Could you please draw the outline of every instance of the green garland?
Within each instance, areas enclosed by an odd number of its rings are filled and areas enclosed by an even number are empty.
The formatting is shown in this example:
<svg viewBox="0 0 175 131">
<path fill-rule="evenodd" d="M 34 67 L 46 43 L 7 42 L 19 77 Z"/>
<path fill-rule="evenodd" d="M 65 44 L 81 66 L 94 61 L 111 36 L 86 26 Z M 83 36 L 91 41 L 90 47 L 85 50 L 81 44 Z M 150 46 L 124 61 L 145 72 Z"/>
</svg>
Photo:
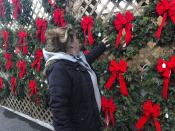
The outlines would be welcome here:
<svg viewBox="0 0 175 131">
<path fill-rule="evenodd" d="M 2 76 L 2 72 L 0 76 L 2 78 L 3 88 L 4 89 L 0 89 L 0 99 L 2 99 L 7 98 L 10 94 L 9 84 L 7 80 L 7 79 L 4 78 L 4 76 Z"/>
<path fill-rule="evenodd" d="M 114 98 L 115 103 L 117 107 L 115 114 L 115 127 L 111 130 L 132 131 L 136 130 L 134 125 L 138 119 L 142 116 L 142 105 L 147 99 L 151 99 L 155 102 L 159 103 L 161 107 L 161 114 L 159 120 L 161 124 L 162 130 L 168 130 L 175 129 L 174 122 L 175 124 L 175 100 L 173 95 L 175 91 L 174 84 L 175 75 L 172 74 L 170 83 L 169 88 L 169 97 L 168 101 L 164 101 L 161 94 L 163 86 L 163 79 L 156 69 L 157 61 L 156 57 L 151 58 L 151 53 L 153 53 L 159 45 L 162 48 L 166 47 L 170 50 L 174 43 L 175 37 L 175 27 L 169 18 L 162 30 L 160 41 L 155 38 L 155 33 L 158 27 L 157 20 L 158 16 L 155 9 L 158 0 L 153 0 L 150 4 L 145 10 L 144 15 L 135 17 L 133 23 L 133 30 L 132 32 L 133 38 L 129 45 L 125 49 L 120 45 L 118 49 L 115 48 L 115 41 L 118 34 L 113 24 L 114 17 L 105 25 L 101 23 L 102 19 L 95 19 L 94 22 L 93 31 L 92 29 L 94 39 L 96 43 L 102 40 L 106 35 L 109 36 L 109 43 L 111 43 L 111 47 L 106 53 L 107 55 L 102 56 L 93 66 L 99 78 L 99 86 L 103 93 L 107 98 Z M 12 42 L 11 52 L 13 56 L 13 62 L 16 63 L 20 59 L 26 60 L 27 66 L 27 71 L 23 80 L 19 80 L 18 73 L 20 73 L 16 69 L 16 64 L 14 69 L 9 71 L 10 76 L 16 76 L 18 82 L 17 87 L 17 98 L 22 99 L 25 95 L 25 89 L 28 95 L 31 92 L 28 86 L 31 79 L 35 80 L 37 85 L 37 89 L 39 93 L 40 102 L 46 109 L 48 105 L 48 94 L 47 83 L 46 79 L 42 74 L 44 67 L 44 59 L 41 63 L 42 67 L 40 72 L 38 74 L 35 69 L 31 68 L 31 64 L 34 60 L 34 56 L 37 49 L 45 46 L 35 39 L 35 33 L 36 29 L 34 20 L 32 22 L 32 28 L 28 31 L 27 44 L 29 53 L 25 56 L 21 53 L 17 56 L 13 54 L 16 44 L 17 40 L 17 31 L 13 33 L 13 40 L 10 39 Z M 127 82 L 127 88 L 129 92 L 129 97 L 123 97 L 120 92 L 118 81 L 116 81 L 110 91 L 107 91 L 104 86 L 106 82 L 110 76 L 110 73 L 108 69 L 111 58 L 115 58 L 117 62 L 122 58 L 126 60 L 129 64 L 127 71 L 124 76 Z M 82 44 L 84 39 L 80 21 L 75 21 L 75 19 L 68 14 L 66 14 L 65 18 L 67 22 L 72 24 L 77 29 L 78 33 L 78 37 Z M 53 14 L 53 10 L 49 4 L 47 0 L 42 0 L 42 3 L 46 12 L 50 10 L 49 14 Z M 148 121 L 143 130 L 152 130 L 155 128 L 152 121 Z M 148 48 L 147 44 L 149 41 L 152 44 L 153 48 L 149 49 L 150 53 L 146 49 Z M 163 58 L 167 59 L 174 53 L 170 53 L 163 56 Z M 91 47 L 87 44 L 89 46 L 83 47 L 89 50 L 98 44 L 95 44 Z M 144 53 L 140 51 L 145 51 L 146 58 L 140 57 Z M 32 95 L 31 100 L 35 102 L 36 97 Z M 53 28 L 53 24 L 50 22 L 48 28 Z M 168 112 L 169 118 L 164 117 Z M 2 58 L 2 64 L 3 66 L 5 62 Z M 6 72 L 2 66 L 2 72 Z M 143 61 L 147 58 L 149 62 Z M 137 66 L 141 67 L 140 71 Z M 155 42 L 157 46 L 153 45 Z M 102 114 L 102 120 L 104 117 Z M 59 3 L 55 3 L 58 5 Z"/>
<path fill-rule="evenodd" d="M 154 0 L 150 4 L 145 10 L 144 15 L 135 17 L 133 23 L 132 21 L 134 27 L 132 32 L 133 38 L 129 45 L 125 49 L 120 45 L 119 49 L 115 49 L 115 41 L 117 36 L 117 32 L 114 27 L 113 22 L 113 17 L 105 27 L 102 23 L 100 19 L 94 21 L 93 34 L 96 43 L 98 42 L 107 35 L 109 36 L 109 43 L 113 46 L 109 49 L 108 54 L 99 59 L 93 66 L 99 78 L 99 86 L 107 98 L 114 98 L 117 107 L 115 115 L 115 127 L 111 130 L 118 130 L 125 131 L 136 130 L 135 125 L 137 121 L 142 115 L 142 105 L 147 99 L 151 99 L 155 102 L 159 103 L 161 107 L 161 116 L 158 118 L 161 124 L 162 130 L 166 130 L 175 129 L 174 125 L 175 119 L 175 107 L 173 106 L 175 102 L 174 96 L 175 88 L 174 79 L 175 74 L 171 76 L 171 80 L 169 88 L 169 97 L 168 101 L 164 101 L 162 97 L 163 79 L 156 69 L 157 61 L 157 57 L 152 61 L 150 61 L 152 65 L 148 65 L 141 58 L 135 60 L 133 59 L 139 55 L 141 49 L 145 49 L 148 48 L 147 42 L 151 42 L 151 44 L 157 43 L 156 46 L 151 49 L 150 48 L 151 52 L 154 52 L 157 46 L 164 47 L 171 49 L 174 43 L 175 30 L 175 26 L 170 19 L 168 19 L 162 31 L 160 40 L 156 40 L 155 33 L 158 28 L 157 20 L 158 16 L 156 12 L 155 7 L 158 1 Z M 123 97 L 120 92 L 118 80 L 108 92 L 104 86 L 109 78 L 110 74 L 108 66 L 112 55 L 118 62 L 120 58 L 124 58 L 127 61 L 134 61 L 140 64 L 140 68 L 146 65 L 143 69 L 143 72 L 139 71 L 134 65 L 130 64 L 124 76 L 127 82 L 127 88 L 129 91 L 129 97 Z M 148 121 L 144 127 L 144 130 L 151 130 L 155 129 L 155 127 L 151 120 Z M 78 23 L 79 27 L 75 24 L 78 29 L 79 34 L 79 38 L 82 44 L 84 39 L 83 35 L 83 31 L 81 28 L 80 23 Z M 163 58 L 168 59 L 174 53 L 164 55 Z M 99 31 L 103 35 L 99 38 L 98 36 Z M 167 114 L 169 114 L 169 118 L 164 117 Z M 88 46 L 85 48 L 89 49 L 92 47 Z M 149 58 L 149 51 L 148 54 L 148 60 Z M 104 117 L 102 114 L 102 120 Z"/>
<path fill-rule="evenodd" d="M 7 0 L 3 0 L 4 14 L 4 16 L 2 17 L 0 17 L 0 21 L 4 24 L 6 24 L 12 21 L 12 17 L 11 6 L 10 2 Z"/>
<path fill-rule="evenodd" d="M 49 0 L 42 0 L 42 6 L 44 7 L 44 11 L 50 14 L 53 13 L 53 9 L 51 5 L 48 1 Z"/>
<path fill-rule="evenodd" d="M 19 17 L 18 22 L 22 25 L 29 25 L 33 20 L 32 15 L 33 17 L 32 3 L 32 1 L 30 0 L 20 0 L 21 4 L 22 12 L 20 16 Z"/>
</svg>

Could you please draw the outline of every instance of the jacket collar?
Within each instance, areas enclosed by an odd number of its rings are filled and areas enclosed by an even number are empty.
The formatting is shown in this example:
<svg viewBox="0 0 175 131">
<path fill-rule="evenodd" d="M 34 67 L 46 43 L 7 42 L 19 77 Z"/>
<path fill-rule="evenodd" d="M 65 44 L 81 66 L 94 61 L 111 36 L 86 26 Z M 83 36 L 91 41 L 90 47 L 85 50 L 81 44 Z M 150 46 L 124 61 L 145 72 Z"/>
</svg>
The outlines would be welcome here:
<svg viewBox="0 0 175 131">
<path fill-rule="evenodd" d="M 77 62 L 77 61 L 74 56 L 63 52 L 49 52 L 44 49 L 43 48 L 43 52 L 44 58 L 46 62 L 45 66 L 46 65 L 50 62 L 48 61 L 54 60 L 58 60 L 62 59 L 67 60 L 73 62 Z M 82 55 L 82 52 L 80 52 L 79 56 Z"/>
</svg>

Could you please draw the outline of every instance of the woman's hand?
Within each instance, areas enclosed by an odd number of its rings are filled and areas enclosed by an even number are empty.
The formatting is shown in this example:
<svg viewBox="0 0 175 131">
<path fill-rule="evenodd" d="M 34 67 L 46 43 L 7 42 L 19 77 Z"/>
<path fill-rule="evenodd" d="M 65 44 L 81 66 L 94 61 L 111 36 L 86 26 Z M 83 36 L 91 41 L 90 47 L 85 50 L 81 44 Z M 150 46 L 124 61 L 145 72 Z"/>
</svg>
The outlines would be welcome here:
<svg viewBox="0 0 175 131">
<path fill-rule="evenodd" d="M 103 38 L 102 42 L 106 45 L 106 48 L 110 47 L 110 44 L 108 42 L 108 36 L 104 38 Z"/>
<path fill-rule="evenodd" d="M 104 37 L 106 38 L 103 38 L 102 42 L 105 44 L 107 43 L 108 39 L 108 37 Z"/>
</svg>

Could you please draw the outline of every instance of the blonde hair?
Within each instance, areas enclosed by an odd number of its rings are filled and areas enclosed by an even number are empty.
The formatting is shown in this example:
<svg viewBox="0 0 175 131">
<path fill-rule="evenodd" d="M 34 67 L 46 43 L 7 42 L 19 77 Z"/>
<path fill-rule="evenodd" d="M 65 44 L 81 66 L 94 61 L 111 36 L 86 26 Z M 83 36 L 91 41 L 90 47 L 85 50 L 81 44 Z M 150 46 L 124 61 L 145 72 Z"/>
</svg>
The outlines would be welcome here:
<svg viewBox="0 0 175 131">
<path fill-rule="evenodd" d="M 72 40 L 70 32 L 70 28 L 68 25 L 67 27 L 63 27 L 51 29 L 47 30 L 45 34 L 46 36 L 46 43 L 45 50 L 49 51 L 50 52 L 66 52 L 67 49 L 69 44 L 71 44 Z"/>
</svg>

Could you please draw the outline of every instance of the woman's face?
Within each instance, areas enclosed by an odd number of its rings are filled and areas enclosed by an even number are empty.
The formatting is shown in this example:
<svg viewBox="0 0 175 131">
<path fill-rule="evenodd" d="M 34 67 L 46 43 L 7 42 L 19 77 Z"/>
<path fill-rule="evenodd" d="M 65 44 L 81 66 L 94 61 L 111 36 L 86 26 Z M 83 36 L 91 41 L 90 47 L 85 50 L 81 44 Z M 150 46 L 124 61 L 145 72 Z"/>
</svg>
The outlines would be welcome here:
<svg viewBox="0 0 175 131">
<path fill-rule="evenodd" d="M 72 47 L 73 51 L 77 53 L 78 55 L 80 51 L 80 46 L 79 41 L 76 36 L 76 34 L 74 34 L 73 37 Z"/>
</svg>

